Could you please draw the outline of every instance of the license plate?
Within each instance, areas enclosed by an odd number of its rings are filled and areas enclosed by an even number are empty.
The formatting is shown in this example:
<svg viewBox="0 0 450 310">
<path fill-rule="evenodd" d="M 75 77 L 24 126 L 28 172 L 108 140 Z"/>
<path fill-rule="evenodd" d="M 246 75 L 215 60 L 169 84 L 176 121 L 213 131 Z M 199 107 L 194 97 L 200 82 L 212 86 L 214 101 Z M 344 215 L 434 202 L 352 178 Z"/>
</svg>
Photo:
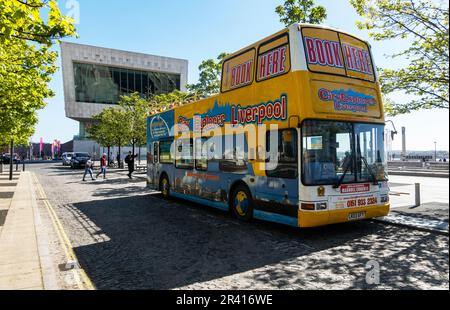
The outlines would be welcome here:
<svg viewBox="0 0 450 310">
<path fill-rule="evenodd" d="M 350 213 L 348 216 L 348 219 L 349 221 L 363 219 L 366 217 L 366 212 L 358 212 L 354 213 Z"/>
</svg>

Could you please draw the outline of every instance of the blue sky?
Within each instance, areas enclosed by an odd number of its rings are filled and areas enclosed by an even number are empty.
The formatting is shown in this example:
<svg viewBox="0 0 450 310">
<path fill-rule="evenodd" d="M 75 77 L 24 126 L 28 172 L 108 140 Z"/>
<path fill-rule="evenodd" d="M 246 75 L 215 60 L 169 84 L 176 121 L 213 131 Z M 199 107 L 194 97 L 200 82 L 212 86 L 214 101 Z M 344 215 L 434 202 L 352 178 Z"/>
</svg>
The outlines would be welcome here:
<svg viewBox="0 0 450 310">
<path fill-rule="evenodd" d="M 273 9 L 284 0 L 136 0 L 121 1 L 100 0 L 78 0 L 80 12 L 77 30 L 79 38 L 71 38 L 66 41 L 185 59 L 189 59 L 189 84 L 198 80 L 198 67 L 202 60 L 215 57 L 223 51 L 233 52 L 284 28 Z M 449 150 L 449 115 L 447 110 L 434 110 L 417 112 L 393 118 L 398 130 L 403 126 L 407 126 L 408 138 L 408 150 L 433 150 L 435 140 L 439 149 Z M 55 76 L 50 86 L 56 92 L 56 96 L 48 100 L 48 106 L 39 113 L 40 121 L 32 141 L 38 141 L 41 136 L 47 143 L 57 138 L 63 142 L 71 140 L 78 132 L 78 123 L 66 118 L 64 111 L 64 99 L 61 70 Z M 316 0 L 318 4 L 324 5 L 328 11 L 328 19 L 325 24 L 342 29 L 366 39 L 370 40 L 367 33 L 356 28 L 355 21 L 360 18 L 346 0 Z M 384 55 L 394 53 L 409 43 L 407 42 L 371 42 L 377 66 L 394 67 L 402 66 L 405 62 L 397 59 L 393 61 Z M 59 0 L 62 13 L 68 14 L 66 4 L 74 0 Z M 394 149 L 402 148 L 399 135 L 394 143 Z M 393 100 L 403 101 L 406 97 L 399 95 L 391 96 Z"/>
</svg>

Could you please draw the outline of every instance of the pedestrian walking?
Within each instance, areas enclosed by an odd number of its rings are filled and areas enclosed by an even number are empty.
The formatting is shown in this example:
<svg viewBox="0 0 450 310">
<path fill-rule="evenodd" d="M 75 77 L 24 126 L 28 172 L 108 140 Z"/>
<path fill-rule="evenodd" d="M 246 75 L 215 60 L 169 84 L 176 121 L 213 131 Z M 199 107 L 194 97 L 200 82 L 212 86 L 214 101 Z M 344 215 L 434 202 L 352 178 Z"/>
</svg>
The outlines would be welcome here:
<svg viewBox="0 0 450 310">
<path fill-rule="evenodd" d="M 96 177 L 97 179 L 102 173 L 104 181 L 106 179 L 107 161 L 107 155 L 104 153 L 100 161 L 100 170 Z"/>
<path fill-rule="evenodd" d="M 128 176 L 131 180 L 132 178 L 132 174 L 134 171 L 134 159 L 138 156 L 133 154 L 132 154 L 131 150 L 127 156 L 126 155 L 125 162 L 128 166 L 128 171 L 129 171 Z"/>
<path fill-rule="evenodd" d="M 85 170 L 83 178 L 83 181 L 86 181 L 85 178 L 88 173 L 93 181 L 95 180 L 93 176 L 93 163 L 91 159 L 88 159 L 88 160 L 85 165 Z"/>
<path fill-rule="evenodd" d="M 119 152 L 118 152 L 116 157 L 118 166 L 119 167 L 116 167 L 120 169 L 121 167 L 120 160 L 121 162 L 121 157 Z"/>
</svg>

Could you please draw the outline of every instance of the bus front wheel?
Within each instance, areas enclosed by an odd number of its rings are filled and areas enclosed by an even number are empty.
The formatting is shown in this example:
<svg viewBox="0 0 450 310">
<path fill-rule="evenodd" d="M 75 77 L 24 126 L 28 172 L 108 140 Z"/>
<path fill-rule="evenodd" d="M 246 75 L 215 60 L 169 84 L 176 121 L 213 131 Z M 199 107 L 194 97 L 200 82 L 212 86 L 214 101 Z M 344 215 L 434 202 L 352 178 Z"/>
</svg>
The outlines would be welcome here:
<svg viewBox="0 0 450 310">
<path fill-rule="evenodd" d="M 244 221 L 250 221 L 253 217 L 253 203 L 251 194 L 249 190 L 246 186 L 242 185 L 238 185 L 234 190 L 232 194 L 231 201 L 230 205 L 233 213 L 238 219 Z"/>
<path fill-rule="evenodd" d="M 170 185 L 169 180 L 166 174 L 161 178 L 160 183 L 160 190 L 162 194 L 162 196 L 166 199 L 169 197 L 170 193 Z"/>
</svg>

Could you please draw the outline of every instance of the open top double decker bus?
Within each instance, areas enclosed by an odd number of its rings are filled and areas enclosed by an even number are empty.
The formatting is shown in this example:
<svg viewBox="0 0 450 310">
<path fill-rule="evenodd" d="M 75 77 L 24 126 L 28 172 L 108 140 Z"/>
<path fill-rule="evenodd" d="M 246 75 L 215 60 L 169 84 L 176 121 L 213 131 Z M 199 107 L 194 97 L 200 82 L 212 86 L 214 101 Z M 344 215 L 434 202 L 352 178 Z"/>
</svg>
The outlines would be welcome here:
<svg viewBox="0 0 450 310">
<path fill-rule="evenodd" d="M 384 136 L 385 121 L 379 84 L 370 48 L 367 42 L 349 34 L 332 28 L 303 24 L 294 25 L 228 56 L 223 63 L 220 94 L 152 116 L 148 117 L 148 185 L 151 189 L 160 190 L 164 196 L 172 196 L 232 212 L 238 219 L 247 220 L 254 218 L 276 222 L 298 227 L 312 227 L 384 216 L 388 214 L 390 209 Z"/>
</svg>

